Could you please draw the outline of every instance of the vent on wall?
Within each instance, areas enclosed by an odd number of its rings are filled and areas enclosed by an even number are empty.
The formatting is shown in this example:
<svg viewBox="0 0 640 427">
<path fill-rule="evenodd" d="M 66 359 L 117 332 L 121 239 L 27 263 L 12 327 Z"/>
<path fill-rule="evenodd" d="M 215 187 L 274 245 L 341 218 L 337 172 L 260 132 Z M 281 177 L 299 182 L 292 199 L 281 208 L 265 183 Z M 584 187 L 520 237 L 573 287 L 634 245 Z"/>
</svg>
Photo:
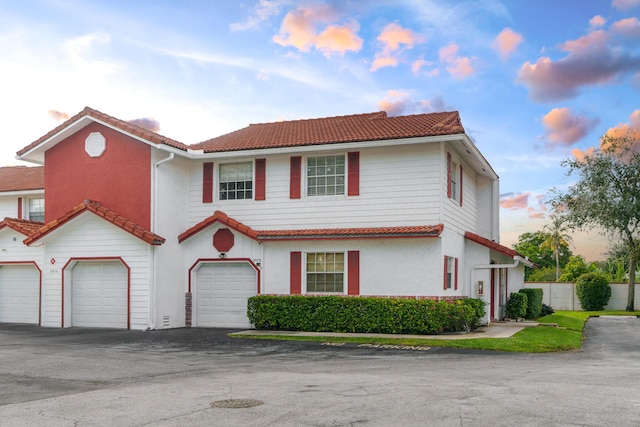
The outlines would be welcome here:
<svg viewBox="0 0 640 427">
<path fill-rule="evenodd" d="M 166 328 L 170 327 L 171 323 L 171 317 L 169 316 L 163 316 L 163 320 L 162 324 L 164 328 Z"/>
</svg>

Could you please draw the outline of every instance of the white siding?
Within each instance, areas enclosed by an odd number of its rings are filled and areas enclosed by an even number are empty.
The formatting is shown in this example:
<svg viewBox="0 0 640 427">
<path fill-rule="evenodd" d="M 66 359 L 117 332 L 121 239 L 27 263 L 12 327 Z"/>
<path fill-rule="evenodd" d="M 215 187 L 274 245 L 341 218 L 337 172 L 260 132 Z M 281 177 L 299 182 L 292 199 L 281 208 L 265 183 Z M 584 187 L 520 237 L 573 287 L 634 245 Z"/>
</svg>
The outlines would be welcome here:
<svg viewBox="0 0 640 427">
<path fill-rule="evenodd" d="M 460 234 L 464 234 L 467 231 L 477 233 L 478 200 L 477 199 L 477 176 L 470 166 L 464 162 L 460 156 L 446 144 L 443 144 L 444 151 L 441 158 L 442 176 L 441 194 L 443 202 L 443 217 L 442 221 L 447 228 L 452 228 Z M 463 169 L 462 187 L 462 207 L 458 201 L 447 197 L 448 180 L 447 169 L 447 153 L 451 153 L 452 159 L 458 166 L 458 171 L 461 164 Z"/>
<path fill-rule="evenodd" d="M 431 225 L 439 223 L 441 192 L 439 184 L 439 149 L 437 144 L 391 147 L 368 148 L 360 151 L 360 194 L 356 196 L 305 197 L 305 154 L 302 161 L 302 199 L 293 200 L 289 199 L 290 167 L 290 155 L 266 156 L 266 201 L 240 200 L 219 201 L 217 195 L 217 175 L 214 181 L 214 203 L 202 204 L 202 162 L 193 162 L 190 173 L 189 188 L 189 226 L 194 224 L 209 216 L 216 210 L 221 210 L 233 218 L 255 229 L 273 229 L 418 225 Z M 346 154 L 345 150 L 327 153 L 313 153 L 308 156 L 341 153 Z"/>
<path fill-rule="evenodd" d="M 44 258 L 46 267 L 43 272 L 43 300 L 44 310 L 42 322 L 43 326 L 61 326 L 62 306 L 62 270 L 72 258 L 76 259 L 80 258 L 101 259 L 116 257 L 121 259 L 130 269 L 130 329 L 146 329 L 149 325 L 149 300 L 150 296 L 149 283 L 151 275 L 149 269 L 153 248 L 143 241 L 89 212 L 85 212 L 60 228 L 41 239 L 36 245 L 46 241 Z M 70 286 L 65 286 L 65 326 L 70 326 Z M 70 279 L 65 273 L 65 283 Z"/>
<path fill-rule="evenodd" d="M 18 196 L 0 196 L 0 222 L 5 218 L 17 218 L 18 208 L 18 201 L 17 203 Z"/>
<path fill-rule="evenodd" d="M 266 248 L 262 266 L 264 279 L 261 293 L 272 294 L 290 294 L 290 251 L 311 252 L 345 252 L 345 262 L 347 262 L 346 251 L 360 251 L 360 295 L 427 296 L 442 295 L 443 265 L 439 238 L 416 238 L 414 239 L 384 239 L 333 241 L 270 242 Z M 346 278 L 348 267 L 345 267 L 345 294 L 347 287 Z"/>
</svg>

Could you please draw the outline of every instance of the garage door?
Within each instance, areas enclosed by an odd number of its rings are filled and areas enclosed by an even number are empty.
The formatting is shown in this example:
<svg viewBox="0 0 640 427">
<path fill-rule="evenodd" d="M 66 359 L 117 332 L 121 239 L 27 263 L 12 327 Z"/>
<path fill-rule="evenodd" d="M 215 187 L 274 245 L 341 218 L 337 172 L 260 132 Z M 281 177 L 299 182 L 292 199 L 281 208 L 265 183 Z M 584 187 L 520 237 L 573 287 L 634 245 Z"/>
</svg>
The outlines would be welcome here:
<svg viewBox="0 0 640 427">
<path fill-rule="evenodd" d="M 0 268 L 0 322 L 39 324 L 40 297 L 39 272 L 33 265 L 2 265 Z"/>
<path fill-rule="evenodd" d="M 117 328 L 127 329 L 128 323 L 128 282 L 126 269 L 120 262 L 78 262 L 72 270 L 72 325 L 86 327 Z"/>
<path fill-rule="evenodd" d="M 215 327 L 246 328 L 250 327 L 249 321 L 246 315 L 248 298 L 256 294 L 256 272 L 248 263 L 212 263 L 203 265 L 197 272 L 197 280 L 194 298 L 196 311 L 195 316 L 195 326 L 204 327 Z"/>
</svg>

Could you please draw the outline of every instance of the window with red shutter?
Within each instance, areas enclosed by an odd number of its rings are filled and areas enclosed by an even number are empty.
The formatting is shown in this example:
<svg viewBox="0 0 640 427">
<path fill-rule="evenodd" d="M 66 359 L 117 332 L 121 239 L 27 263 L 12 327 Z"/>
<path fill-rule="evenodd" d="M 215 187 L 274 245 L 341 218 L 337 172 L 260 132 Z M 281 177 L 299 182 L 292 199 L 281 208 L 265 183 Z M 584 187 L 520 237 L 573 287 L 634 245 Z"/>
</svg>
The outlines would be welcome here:
<svg viewBox="0 0 640 427">
<path fill-rule="evenodd" d="M 290 199 L 299 199 L 301 195 L 301 156 L 290 157 Z"/>
<path fill-rule="evenodd" d="M 266 159 L 255 159 L 255 200 L 266 200 Z"/>
<path fill-rule="evenodd" d="M 359 160 L 359 152 L 349 152 L 348 155 L 348 196 L 355 196 L 359 195 L 359 177 L 360 173 Z"/>
<path fill-rule="evenodd" d="M 203 186 L 202 203 L 213 203 L 213 162 L 204 162 L 203 165 Z"/>
<path fill-rule="evenodd" d="M 347 264 L 348 262 L 348 295 L 360 295 L 360 268 L 359 266 L 360 262 L 359 251 L 348 251 Z"/>
<path fill-rule="evenodd" d="M 295 295 L 301 294 L 302 272 L 302 252 L 290 252 L 290 294 Z"/>
</svg>

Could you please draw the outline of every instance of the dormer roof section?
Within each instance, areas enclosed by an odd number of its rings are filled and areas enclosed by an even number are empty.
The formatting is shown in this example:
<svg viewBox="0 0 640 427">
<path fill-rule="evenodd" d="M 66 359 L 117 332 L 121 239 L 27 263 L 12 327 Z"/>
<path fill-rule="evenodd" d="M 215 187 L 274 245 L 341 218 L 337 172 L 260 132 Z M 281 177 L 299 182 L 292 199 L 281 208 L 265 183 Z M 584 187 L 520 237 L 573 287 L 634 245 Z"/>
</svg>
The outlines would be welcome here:
<svg viewBox="0 0 640 427">
<path fill-rule="evenodd" d="M 32 221 L 23 219 L 8 218 L 4 218 L 4 220 L 0 222 L 0 230 L 4 228 L 9 228 L 26 236 L 29 236 L 44 226 L 44 223 L 36 221 Z"/>
<path fill-rule="evenodd" d="M 29 245 L 37 241 L 52 232 L 63 226 L 84 212 L 90 212 L 96 215 L 151 245 L 161 245 L 165 242 L 164 238 L 127 219 L 107 208 L 95 201 L 85 200 L 84 202 L 74 207 L 59 218 L 41 226 L 42 227 L 31 234 L 24 241 L 24 245 Z"/>
<path fill-rule="evenodd" d="M 85 107 L 82 111 L 69 119 L 43 136 L 17 152 L 17 158 L 23 160 L 41 164 L 44 164 L 44 154 L 47 150 L 90 124 L 95 122 L 119 131 L 137 140 L 153 146 L 165 146 L 180 151 L 187 151 L 187 145 L 172 139 L 150 131 L 144 128 L 122 120 L 113 117 L 88 107 Z"/>
</svg>

